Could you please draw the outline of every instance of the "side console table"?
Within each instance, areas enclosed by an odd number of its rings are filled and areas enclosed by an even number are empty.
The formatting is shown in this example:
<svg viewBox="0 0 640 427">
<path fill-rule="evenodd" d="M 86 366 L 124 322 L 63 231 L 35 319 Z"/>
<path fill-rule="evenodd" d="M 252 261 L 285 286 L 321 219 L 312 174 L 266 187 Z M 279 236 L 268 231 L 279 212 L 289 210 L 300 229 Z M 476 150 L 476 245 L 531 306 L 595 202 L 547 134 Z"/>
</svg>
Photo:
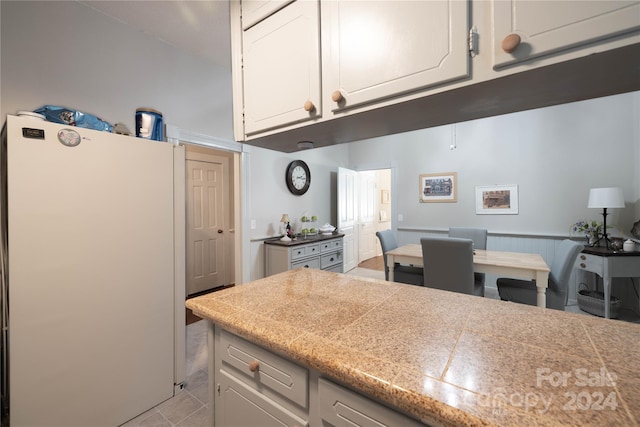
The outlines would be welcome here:
<svg viewBox="0 0 640 427">
<path fill-rule="evenodd" d="M 611 283 L 613 277 L 640 277 L 640 251 L 627 252 L 621 251 L 615 251 L 601 247 L 590 247 L 586 246 L 578 256 L 575 267 L 582 270 L 591 272 L 596 274 L 603 279 L 604 305 L 605 318 L 610 318 Z"/>
<path fill-rule="evenodd" d="M 267 276 L 302 267 L 343 273 L 343 240 L 344 234 L 335 232 L 330 235 L 321 235 L 306 238 L 298 237 L 294 240 L 287 242 L 283 242 L 278 238 L 265 240 L 265 268 Z"/>
</svg>

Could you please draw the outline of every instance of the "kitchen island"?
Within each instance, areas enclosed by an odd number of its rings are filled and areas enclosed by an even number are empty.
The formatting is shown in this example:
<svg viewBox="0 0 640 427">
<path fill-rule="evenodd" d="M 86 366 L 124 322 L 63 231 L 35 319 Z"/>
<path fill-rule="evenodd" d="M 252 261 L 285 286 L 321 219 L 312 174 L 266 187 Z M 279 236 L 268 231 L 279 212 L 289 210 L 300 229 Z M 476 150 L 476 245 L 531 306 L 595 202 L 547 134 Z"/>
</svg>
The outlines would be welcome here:
<svg viewBox="0 0 640 427">
<path fill-rule="evenodd" d="M 297 269 L 189 300 L 185 304 L 196 314 L 210 321 L 210 406 L 214 407 L 215 395 L 220 396 L 219 377 L 221 370 L 232 370 L 219 360 L 231 345 L 220 346 L 220 334 L 228 335 L 227 341 L 237 338 L 309 371 L 308 387 L 304 402 L 292 404 L 294 415 L 301 419 L 307 414 L 308 426 L 322 425 L 324 402 L 317 383 L 327 381 L 343 390 L 355 391 L 376 405 L 393 410 L 428 425 L 465 426 L 483 425 L 526 426 L 593 425 L 639 425 L 640 414 L 640 325 L 413 286 L 311 269 Z M 247 384 L 257 377 L 258 361 L 248 362 Z"/>
</svg>

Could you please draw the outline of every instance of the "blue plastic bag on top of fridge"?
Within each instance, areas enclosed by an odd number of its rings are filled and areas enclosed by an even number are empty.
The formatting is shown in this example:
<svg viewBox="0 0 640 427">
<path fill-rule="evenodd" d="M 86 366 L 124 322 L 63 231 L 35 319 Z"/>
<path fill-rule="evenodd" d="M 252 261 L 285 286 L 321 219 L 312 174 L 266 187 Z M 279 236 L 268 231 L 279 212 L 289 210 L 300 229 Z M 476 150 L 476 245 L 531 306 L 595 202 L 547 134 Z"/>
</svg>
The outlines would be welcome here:
<svg viewBox="0 0 640 427">
<path fill-rule="evenodd" d="M 113 126 L 107 122 L 95 116 L 65 107 L 46 105 L 33 111 L 35 112 L 44 115 L 47 121 L 74 126 L 103 131 L 112 132 Z"/>
</svg>

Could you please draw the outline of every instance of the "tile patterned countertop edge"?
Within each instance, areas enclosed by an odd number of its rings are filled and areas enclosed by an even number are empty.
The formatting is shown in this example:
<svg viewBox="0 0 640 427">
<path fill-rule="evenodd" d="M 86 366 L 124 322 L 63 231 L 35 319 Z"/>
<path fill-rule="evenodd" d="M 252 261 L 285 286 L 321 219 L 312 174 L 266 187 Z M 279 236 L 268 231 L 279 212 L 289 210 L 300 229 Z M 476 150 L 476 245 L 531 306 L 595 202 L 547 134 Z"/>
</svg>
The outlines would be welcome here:
<svg viewBox="0 0 640 427">
<path fill-rule="evenodd" d="M 427 424 L 446 425 L 537 425 L 542 426 L 575 425 L 638 425 L 640 416 L 640 325 L 592 317 L 425 288 L 310 269 L 297 269 L 188 300 L 186 305 L 197 314 L 253 342 L 402 410 Z"/>
</svg>

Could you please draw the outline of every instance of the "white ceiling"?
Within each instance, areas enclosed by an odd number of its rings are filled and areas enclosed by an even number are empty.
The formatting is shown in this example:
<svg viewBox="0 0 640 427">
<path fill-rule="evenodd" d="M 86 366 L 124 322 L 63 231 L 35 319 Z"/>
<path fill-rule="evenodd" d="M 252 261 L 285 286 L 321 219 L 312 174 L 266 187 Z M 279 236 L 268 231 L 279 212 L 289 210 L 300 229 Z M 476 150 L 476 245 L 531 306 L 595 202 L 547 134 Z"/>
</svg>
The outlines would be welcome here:
<svg viewBox="0 0 640 427">
<path fill-rule="evenodd" d="M 224 67 L 230 68 L 229 4 L 229 0 L 194 0 L 172 1 L 147 0 L 129 1 L 98 1 L 88 0 L 81 3 L 136 29 L 177 48 L 185 50 L 194 55 Z"/>
</svg>

